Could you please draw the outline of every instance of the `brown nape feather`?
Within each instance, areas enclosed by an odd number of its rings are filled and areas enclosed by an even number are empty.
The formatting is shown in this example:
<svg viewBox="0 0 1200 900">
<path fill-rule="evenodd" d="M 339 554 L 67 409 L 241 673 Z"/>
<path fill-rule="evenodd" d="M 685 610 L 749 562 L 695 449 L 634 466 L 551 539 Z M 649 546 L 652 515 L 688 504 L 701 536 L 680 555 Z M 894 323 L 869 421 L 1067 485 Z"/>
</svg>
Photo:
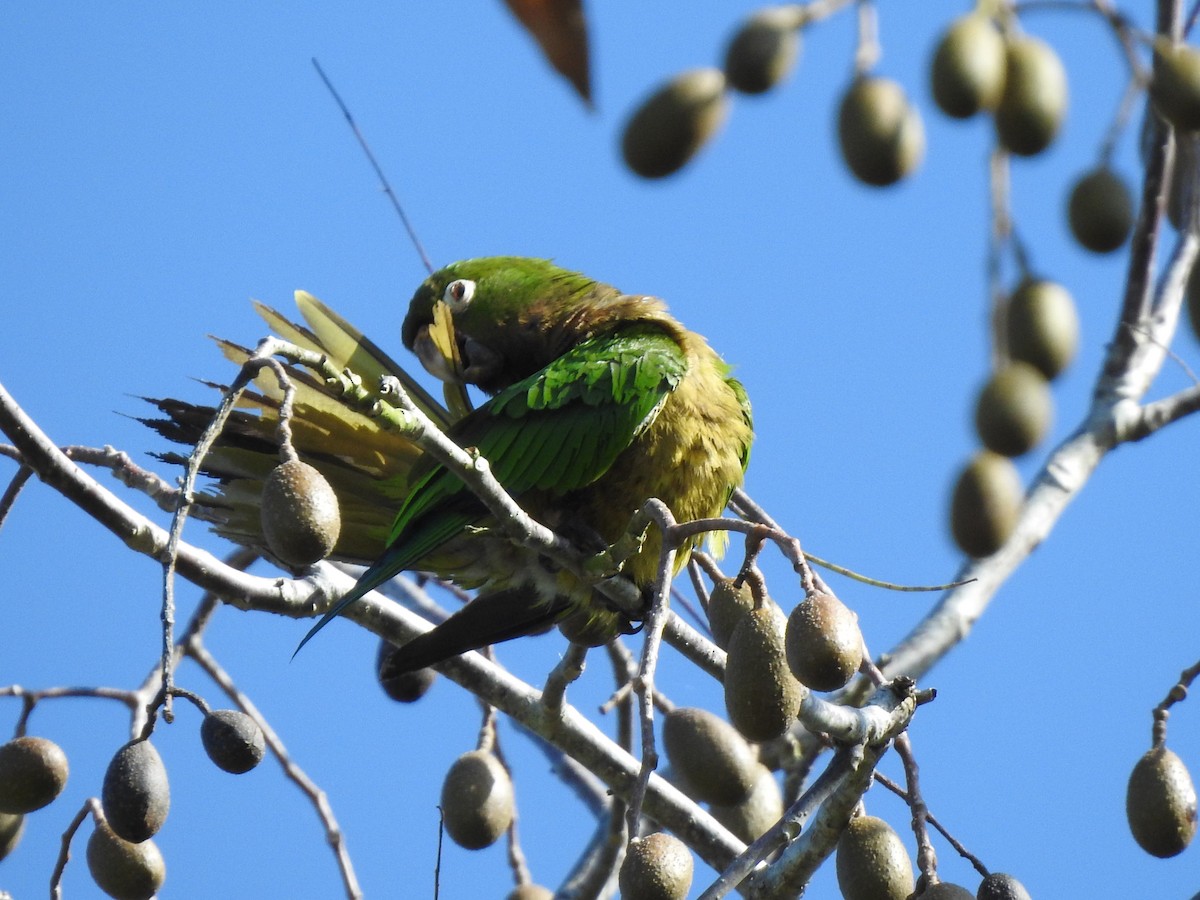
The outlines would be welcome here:
<svg viewBox="0 0 1200 900">
<path fill-rule="evenodd" d="M 561 297 L 532 303 L 522 311 L 516 322 L 508 322 L 504 337 L 503 365 L 486 381 L 478 381 L 477 386 L 486 393 L 494 394 L 538 372 L 578 345 L 592 338 L 641 323 L 654 323 L 680 343 L 684 328 L 668 314 L 666 304 L 660 299 L 648 296 L 623 294 L 611 286 L 594 282 L 591 287 L 574 297 L 568 312 L 564 315 Z"/>
<path fill-rule="evenodd" d="M 548 602 L 540 601 L 531 587 L 521 586 L 489 593 L 481 593 L 438 626 L 406 643 L 388 656 L 378 676 L 383 679 L 437 664 L 453 657 L 481 647 L 540 632 L 550 627 L 571 608 L 570 599 L 560 596 Z"/>
<path fill-rule="evenodd" d="M 679 344 L 684 345 L 685 328 L 668 313 L 667 305 L 661 299 L 646 295 L 623 294 L 606 285 L 597 285 L 595 290 L 589 292 L 573 310 L 548 330 L 546 342 L 551 349 L 547 363 L 582 342 L 591 338 L 642 323 L 651 323 L 658 326 Z"/>
</svg>

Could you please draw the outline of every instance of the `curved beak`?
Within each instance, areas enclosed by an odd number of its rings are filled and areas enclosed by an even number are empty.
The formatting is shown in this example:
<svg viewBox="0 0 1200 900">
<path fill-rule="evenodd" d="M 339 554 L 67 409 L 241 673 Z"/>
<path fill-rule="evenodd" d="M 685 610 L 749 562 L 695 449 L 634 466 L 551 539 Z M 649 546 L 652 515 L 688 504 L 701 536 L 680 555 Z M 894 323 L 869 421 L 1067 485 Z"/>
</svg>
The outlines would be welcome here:
<svg viewBox="0 0 1200 900">
<path fill-rule="evenodd" d="M 449 383 L 488 384 L 502 368 L 503 356 L 457 331 L 454 336 L 455 341 L 453 354 L 446 352 L 431 332 L 432 325 L 423 325 L 419 329 L 411 347 L 423 366 L 430 374 L 442 381 Z"/>
</svg>

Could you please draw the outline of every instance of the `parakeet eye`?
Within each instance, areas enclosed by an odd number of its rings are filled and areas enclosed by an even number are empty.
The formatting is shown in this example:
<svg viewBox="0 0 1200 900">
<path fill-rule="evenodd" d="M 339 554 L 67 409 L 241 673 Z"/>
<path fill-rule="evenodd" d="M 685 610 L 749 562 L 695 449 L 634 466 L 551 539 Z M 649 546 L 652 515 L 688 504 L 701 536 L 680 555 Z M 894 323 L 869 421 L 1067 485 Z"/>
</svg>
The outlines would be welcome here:
<svg viewBox="0 0 1200 900">
<path fill-rule="evenodd" d="M 473 280 L 459 279 L 449 283 L 444 290 L 443 299 L 451 311 L 456 313 L 461 311 L 469 305 L 475 293 L 476 284 Z"/>
</svg>

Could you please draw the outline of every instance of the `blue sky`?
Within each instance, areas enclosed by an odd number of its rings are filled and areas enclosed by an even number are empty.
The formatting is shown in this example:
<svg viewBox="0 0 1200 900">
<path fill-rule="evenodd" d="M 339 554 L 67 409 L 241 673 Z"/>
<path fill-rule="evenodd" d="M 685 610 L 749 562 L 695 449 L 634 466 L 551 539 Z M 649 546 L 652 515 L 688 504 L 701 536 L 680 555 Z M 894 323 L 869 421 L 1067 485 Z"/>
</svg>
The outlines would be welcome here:
<svg viewBox="0 0 1200 900">
<path fill-rule="evenodd" d="M 944 517 L 952 474 L 974 448 L 970 407 L 988 368 L 985 279 L 988 124 L 948 122 L 931 107 L 925 65 L 937 33 L 964 3 L 884 3 L 880 73 L 899 79 L 922 108 L 929 141 L 926 163 L 910 182 L 882 192 L 854 184 L 837 157 L 831 121 L 854 54 L 851 14 L 810 28 L 796 74 L 766 98 L 735 98 L 727 128 L 686 173 L 661 183 L 643 183 L 622 170 L 616 148 L 621 122 L 643 94 L 680 69 L 714 62 L 746 5 L 591 5 L 596 113 L 586 114 L 497 3 L 171 6 L 3 4 L 0 13 L 0 305 L 0 380 L 58 443 L 118 446 L 139 458 L 162 444 L 135 421 L 142 395 L 206 396 L 193 379 L 230 377 L 207 333 L 252 342 L 265 333 L 249 298 L 287 309 L 297 287 L 322 297 L 399 358 L 398 322 L 423 269 L 308 60 L 318 56 L 355 112 L 436 262 L 496 253 L 547 256 L 629 291 L 657 294 L 735 365 L 754 402 L 757 433 L 748 490 L 814 552 L 879 577 L 914 584 L 949 580 L 959 565 Z M 1196 653 L 1195 520 L 1200 484 L 1193 470 L 1200 425 L 1188 420 L 1109 457 L 1046 542 L 1005 587 L 969 639 L 925 680 L 941 692 L 911 729 L 930 809 L 992 868 L 1019 874 L 1034 895 L 1189 897 L 1200 885 L 1195 852 L 1161 863 L 1136 848 L 1123 823 L 1125 778 L 1149 742 L 1150 710 Z M 413 708 L 388 703 L 371 679 L 375 639 L 343 623 L 290 662 L 306 623 L 224 610 L 208 642 L 271 721 L 299 763 L 328 793 L 369 896 L 432 896 L 438 785 L 452 758 L 473 747 L 479 719 L 472 701 L 445 681 Z M 138 685 L 157 656 L 159 572 L 46 487 L 31 485 L 0 532 L 0 683 Z M 311 810 L 271 763 L 235 779 L 204 759 L 189 710 L 177 722 L 156 735 L 172 778 L 173 811 L 158 841 L 169 866 L 164 896 L 337 896 L 338 877 Z M 1084 326 L 1080 358 L 1055 387 L 1055 442 L 1078 423 L 1115 320 L 1125 254 L 1098 259 L 1072 246 L 1061 209 L 1070 182 L 1092 163 L 1125 79 L 1113 42 L 1093 16 L 1031 13 L 1024 25 L 1059 46 L 1070 77 L 1073 105 L 1061 138 L 1045 156 L 1013 164 L 1014 210 L 1037 269 L 1075 294 Z M 22 847 L 0 866 L 0 887 L 22 897 L 44 892 L 62 831 L 127 733 L 125 711 L 100 701 L 71 700 L 39 706 L 30 729 L 61 742 L 73 762 L 66 796 L 30 819 Z M 554 884 L 592 829 L 584 811 L 562 791 L 542 787 L 546 764 L 512 728 L 501 733 L 514 762 L 524 844 L 536 879 Z M 877 654 L 895 642 L 933 600 L 834 581 Z M 504 896 L 508 878 L 502 847 L 472 854 L 447 845 L 442 897 Z M 538 684 L 562 647 L 548 637 L 503 650 L 516 671 Z M 719 695 L 702 675 L 668 664 L 665 688 L 673 700 L 721 708 Z M 1186 703 L 1171 720 L 1171 745 L 1194 766 L 1200 759 L 1200 726 Z M 591 711 L 610 688 L 597 665 L 572 696 Z M 773 561 L 767 578 L 785 609 L 797 600 L 795 582 Z M 67 896 L 95 896 L 80 854 L 67 870 Z M 876 789 L 868 808 L 903 828 L 906 810 Z M 948 846 L 937 844 L 945 877 L 976 884 Z M 1135 134 L 1125 135 L 1116 158 L 1126 176 L 1135 173 Z M 1189 377 L 1168 364 L 1153 395 L 1180 390 Z M 1200 352 L 1186 333 L 1174 349 L 1196 369 Z M 190 669 L 183 683 L 215 699 L 218 691 Z M 808 895 L 836 896 L 830 866 Z M 1027 480 L 1041 461 L 1037 450 L 1019 465 Z M 16 721 L 18 703 L 3 701 L 0 722 Z M 196 523 L 187 537 L 220 548 Z"/>
</svg>

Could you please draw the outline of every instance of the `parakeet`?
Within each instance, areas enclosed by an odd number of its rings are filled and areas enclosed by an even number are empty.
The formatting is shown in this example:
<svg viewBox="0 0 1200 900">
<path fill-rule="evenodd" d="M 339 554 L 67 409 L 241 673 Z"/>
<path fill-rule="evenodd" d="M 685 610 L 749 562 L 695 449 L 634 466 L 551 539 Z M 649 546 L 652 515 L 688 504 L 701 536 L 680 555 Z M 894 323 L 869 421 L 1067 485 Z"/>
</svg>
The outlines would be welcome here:
<svg viewBox="0 0 1200 900">
<path fill-rule="evenodd" d="M 652 496 L 664 501 L 679 522 L 719 515 L 744 474 L 752 439 L 751 412 L 746 392 L 706 341 L 671 317 L 661 299 L 626 293 L 538 258 L 489 257 L 456 262 L 431 275 L 417 288 L 402 328 L 402 341 L 436 377 L 466 381 L 492 396 L 449 428 L 448 433 L 460 446 L 477 448 L 501 483 L 534 518 L 588 550 L 601 550 L 620 537 L 633 515 Z M 445 622 L 403 646 L 391 657 L 390 674 L 428 666 L 471 649 L 541 630 L 575 613 L 581 632 L 600 621 L 628 626 L 591 589 L 553 570 L 494 530 L 486 506 L 452 473 L 427 457 L 416 464 L 382 555 L 305 638 L 305 642 L 349 604 L 404 570 L 426 570 L 481 588 L 478 596 Z M 624 564 L 623 573 L 641 588 L 654 584 L 661 543 L 653 528 L 641 549 Z M 436 345 L 435 306 L 441 302 L 450 313 L 457 345 L 452 355 Z M 677 556 L 677 566 L 686 561 L 690 546 Z"/>
<path fill-rule="evenodd" d="M 319 354 L 370 387 L 383 375 L 397 376 L 414 402 L 460 446 L 476 449 L 525 511 L 587 552 L 599 552 L 621 537 L 632 517 L 652 496 L 665 502 L 679 522 L 718 515 L 743 477 L 752 439 L 750 407 L 744 390 L 703 337 L 682 327 L 658 298 L 628 294 L 539 258 L 493 257 L 456 262 L 429 276 L 416 291 L 402 327 L 402 340 L 432 373 L 447 382 L 475 385 L 491 397 L 473 412 L 461 403 L 440 404 L 377 346 L 312 295 L 296 292 L 307 328 L 258 303 L 257 310 L 281 338 Z M 466 486 L 408 438 L 347 405 L 333 387 L 293 364 L 288 371 L 295 395 L 289 431 L 294 450 L 326 477 L 338 499 L 342 529 L 330 559 L 372 564 L 308 635 L 304 642 L 348 605 L 403 570 L 427 571 L 479 592 L 477 597 L 443 623 L 390 655 L 389 674 L 431 665 L 461 652 L 561 624 L 572 640 L 601 644 L 630 624 L 590 587 L 511 541 Z M 265 548 L 261 516 L 263 483 L 279 461 L 278 432 L 282 391 L 273 373 L 259 374 L 203 463 L 216 488 L 200 495 L 193 514 L 212 521 L 217 532 L 239 543 Z M 172 441 L 192 446 L 213 417 L 214 409 L 166 398 L 151 401 L 166 418 L 142 420 Z M 653 527 L 640 551 L 626 561 L 621 572 L 645 591 L 654 584 L 661 542 Z M 251 351 L 228 341 L 217 342 L 227 357 L 241 365 Z M 691 545 L 677 555 L 677 566 L 686 561 Z M 168 462 L 183 462 L 179 454 L 161 454 Z"/>
</svg>

